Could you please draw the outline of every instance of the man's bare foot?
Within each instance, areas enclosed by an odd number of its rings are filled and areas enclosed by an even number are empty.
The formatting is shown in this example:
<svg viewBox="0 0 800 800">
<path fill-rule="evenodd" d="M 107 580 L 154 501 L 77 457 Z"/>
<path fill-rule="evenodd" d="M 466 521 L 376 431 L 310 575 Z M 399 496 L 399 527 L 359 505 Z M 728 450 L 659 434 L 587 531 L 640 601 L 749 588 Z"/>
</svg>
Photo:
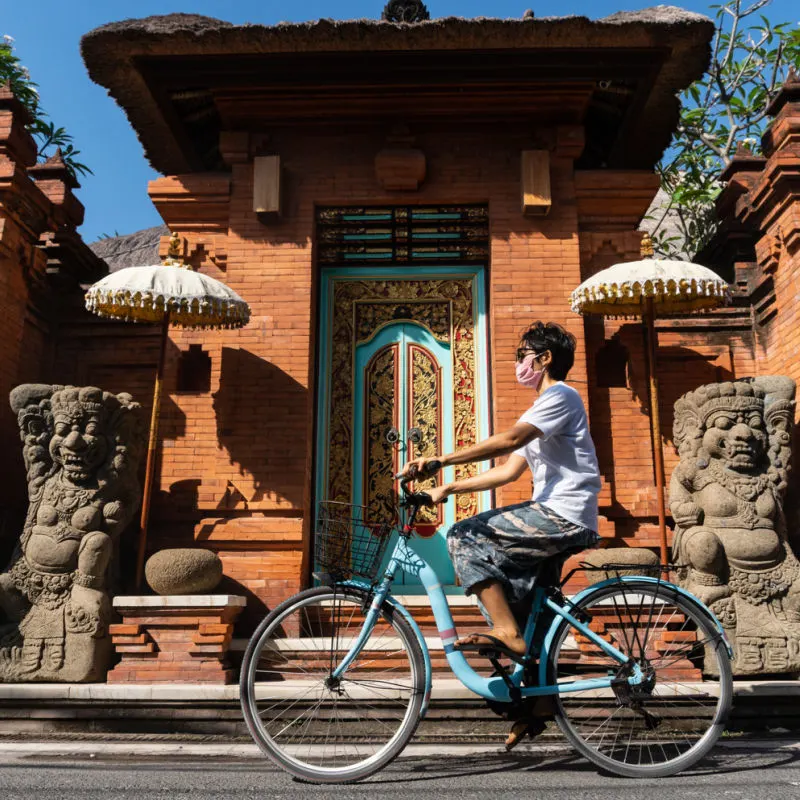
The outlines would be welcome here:
<svg viewBox="0 0 800 800">
<path fill-rule="evenodd" d="M 523 718 L 514 722 L 505 742 L 505 748 L 508 753 L 527 735 L 531 740 L 546 730 L 546 722 L 554 719 L 556 709 L 555 698 L 551 695 L 536 698 L 534 705 L 528 710 L 528 714 Z"/>
<path fill-rule="evenodd" d="M 491 639 L 499 640 L 507 650 L 520 656 L 525 655 L 527 648 L 523 638 L 518 632 L 495 628 L 485 634 L 481 633 L 472 633 L 456 641 L 454 645 L 455 649 L 473 645 L 484 645 L 489 648 L 497 643 Z"/>
<path fill-rule="evenodd" d="M 536 719 L 525 719 L 514 722 L 505 742 L 505 748 L 506 752 L 510 752 L 526 735 L 532 739 L 536 737 L 546 729 L 546 725 L 544 721 Z"/>
</svg>

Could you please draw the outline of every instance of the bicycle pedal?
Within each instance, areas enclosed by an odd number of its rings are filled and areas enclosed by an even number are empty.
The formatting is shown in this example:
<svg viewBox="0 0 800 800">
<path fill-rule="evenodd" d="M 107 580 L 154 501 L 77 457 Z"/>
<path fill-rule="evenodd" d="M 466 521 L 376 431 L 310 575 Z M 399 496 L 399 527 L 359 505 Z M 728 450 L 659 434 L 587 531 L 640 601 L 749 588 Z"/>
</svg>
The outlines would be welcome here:
<svg viewBox="0 0 800 800">
<path fill-rule="evenodd" d="M 492 648 L 484 646 L 475 646 L 481 648 L 476 650 L 480 656 L 485 657 L 491 661 L 495 661 L 499 658 L 504 657 L 509 659 L 519 664 L 524 664 L 526 661 L 526 657 L 510 651 L 492 647 Z M 465 651 L 468 648 L 458 648 Z"/>
</svg>

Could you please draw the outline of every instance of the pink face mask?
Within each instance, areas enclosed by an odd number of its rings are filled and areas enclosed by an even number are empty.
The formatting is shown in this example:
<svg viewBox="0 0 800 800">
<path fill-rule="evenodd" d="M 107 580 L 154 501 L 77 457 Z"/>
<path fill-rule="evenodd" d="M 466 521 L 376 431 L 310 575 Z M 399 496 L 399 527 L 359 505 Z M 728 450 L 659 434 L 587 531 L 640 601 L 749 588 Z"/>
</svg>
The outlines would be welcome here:
<svg viewBox="0 0 800 800">
<path fill-rule="evenodd" d="M 532 353 L 516 364 L 516 377 L 518 382 L 522 385 L 533 389 L 538 392 L 544 377 L 544 369 L 534 370 L 533 367 L 537 354 Z"/>
</svg>

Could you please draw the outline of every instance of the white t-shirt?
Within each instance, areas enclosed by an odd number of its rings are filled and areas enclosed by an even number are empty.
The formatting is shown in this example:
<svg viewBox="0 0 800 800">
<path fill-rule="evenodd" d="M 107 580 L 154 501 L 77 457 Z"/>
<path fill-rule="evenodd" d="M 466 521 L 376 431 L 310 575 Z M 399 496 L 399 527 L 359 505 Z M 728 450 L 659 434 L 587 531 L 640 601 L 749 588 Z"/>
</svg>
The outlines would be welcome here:
<svg viewBox="0 0 800 800">
<path fill-rule="evenodd" d="M 514 452 L 526 459 L 533 474 L 533 500 L 540 502 L 565 519 L 596 532 L 598 528 L 598 505 L 597 496 L 601 487 L 601 482 L 594 444 L 590 435 L 585 409 L 579 393 L 561 381 L 545 390 L 518 421 L 535 426 L 543 434 Z"/>
</svg>

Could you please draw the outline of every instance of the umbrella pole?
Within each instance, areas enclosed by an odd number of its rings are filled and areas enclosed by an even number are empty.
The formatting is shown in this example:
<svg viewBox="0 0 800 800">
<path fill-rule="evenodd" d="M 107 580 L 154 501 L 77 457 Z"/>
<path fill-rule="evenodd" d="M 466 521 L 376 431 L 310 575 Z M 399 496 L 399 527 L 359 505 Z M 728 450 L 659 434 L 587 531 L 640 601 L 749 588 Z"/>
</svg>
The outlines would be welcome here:
<svg viewBox="0 0 800 800">
<path fill-rule="evenodd" d="M 663 566 L 668 565 L 667 535 L 666 531 L 665 484 L 663 453 L 660 431 L 659 388 L 657 373 L 657 342 L 654 322 L 655 316 L 653 298 L 647 297 L 645 301 L 645 310 L 644 317 L 647 330 L 648 350 L 650 407 L 651 411 L 651 433 L 654 456 L 660 540 L 660 561 Z"/>
<path fill-rule="evenodd" d="M 148 447 L 144 488 L 142 501 L 136 572 L 136 588 L 141 592 L 143 584 L 144 570 L 148 525 L 155 470 L 163 376 L 165 356 L 169 327 L 169 310 L 166 309 L 162 323 L 160 347 L 155 380 Z"/>
</svg>

